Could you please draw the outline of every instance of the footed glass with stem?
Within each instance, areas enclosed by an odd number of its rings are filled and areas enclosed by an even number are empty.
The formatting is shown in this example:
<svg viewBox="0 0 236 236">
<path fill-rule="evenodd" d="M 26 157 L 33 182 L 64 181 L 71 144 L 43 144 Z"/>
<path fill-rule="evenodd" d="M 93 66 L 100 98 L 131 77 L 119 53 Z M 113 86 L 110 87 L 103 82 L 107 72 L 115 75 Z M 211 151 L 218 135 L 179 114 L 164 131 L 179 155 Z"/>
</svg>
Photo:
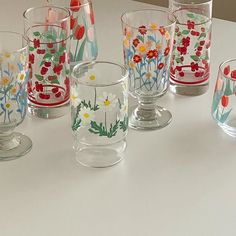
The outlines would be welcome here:
<svg viewBox="0 0 236 236">
<path fill-rule="evenodd" d="M 17 33 L 1 31 L 0 34 L 0 161 L 12 160 L 24 155 L 31 150 L 32 142 L 28 137 L 20 133 L 14 132 L 14 129 L 23 122 L 26 114 L 27 102 L 27 89 L 26 91 L 28 76 L 28 47 L 23 45 L 26 45 L 23 35 Z"/>
<path fill-rule="evenodd" d="M 162 96 L 167 92 L 169 85 L 169 77 L 170 61 L 172 49 L 175 25 L 175 17 L 170 12 L 160 10 L 148 9 L 146 10 L 138 10 L 124 13 L 121 18 L 123 31 L 123 39 L 124 59 L 129 71 L 129 88 L 130 94 L 138 99 L 138 106 L 131 109 L 132 114 L 131 114 L 129 124 L 131 128 L 147 130 L 152 129 L 159 129 L 165 127 L 171 122 L 172 116 L 170 112 L 164 108 L 157 105 L 158 98 Z"/>
</svg>

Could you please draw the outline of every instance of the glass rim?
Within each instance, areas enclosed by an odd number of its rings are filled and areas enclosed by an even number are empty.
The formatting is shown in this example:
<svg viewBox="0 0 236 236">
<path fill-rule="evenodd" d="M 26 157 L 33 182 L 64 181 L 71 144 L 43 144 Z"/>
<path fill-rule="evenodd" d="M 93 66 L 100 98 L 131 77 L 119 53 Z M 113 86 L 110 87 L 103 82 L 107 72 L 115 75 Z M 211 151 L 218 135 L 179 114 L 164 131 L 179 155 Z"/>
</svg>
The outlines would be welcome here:
<svg viewBox="0 0 236 236">
<path fill-rule="evenodd" d="M 109 61 L 105 61 L 96 60 L 92 61 L 87 61 L 79 63 L 73 68 L 72 73 L 72 78 L 77 80 L 79 84 L 80 84 L 91 87 L 108 87 L 119 84 L 125 81 L 126 78 L 128 78 L 128 71 L 126 66 L 115 62 Z M 99 83 L 87 82 L 83 82 L 79 81 L 79 78 L 75 76 L 75 71 L 78 71 L 80 67 L 89 65 L 93 65 L 96 64 L 102 64 L 113 65 L 117 67 L 118 67 L 124 71 L 124 74 L 121 74 L 121 78 L 115 81 L 116 82 L 106 83 Z"/>
<path fill-rule="evenodd" d="M 65 21 L 69 19 L 70 19 L 70 18 L 72 14 L 70 10 L 64 7 L 57 6 L 53 5 L 46 5 L 42 6 L 32 7 L 27 9 L 23 12 L 23 16 L 25 20 L 30 21 L 31 21 L 28 17 L 27 16 L 28 13 L 35 10 L 39 9 L 48 8 L 64 10 L 66 13 L 67 11 L 67 15 L 63 18 L 60 20 L 56 20 L 58 21 L 53 22 L 53 24 L 58 23 L 64 22 Z M 45 22 L 40 21 L 32 21 L 35 25 L 36 24 L 41 24 Z"/>
<path fill-rule="evenodd" d="M 0 31 L 0 35 L 3 34 L 7 34 L 5 35 L 9 34 L 13 35 L 13 34 L 21 37 L 23 39 L 21 40 L 25 40 L 27 43 L 27 41 L 26 37 L 22 34 L 17 32 L 11 31 Z M 18 53 L 23 51 L 27 49 L 28 48 L 27 44 L 26 46 L 23 47 L 23 45 L 20 49 L 8 51 L 6 52 L 13 53 Z M 2 54 L 1 51 L 0 54 Z"/>
<path fill-rule="evenodd" d="M 229 79 L 233 81 L 235 81 L 235 79 L 233 79 L 227 75 L 224 74 L 224 67 L 227 63 L 234 62 L 235 61 L 236 63 L 236 58 L 233 58 L 226 60 L 220 63 L 219 67 L 219 71 L 223 76 L 225 79 Z"/>
<path fill-rule="evenodd" d="M 86 5 L 91 5 L 92 3 L 92 1 L 91 0 L 87 0 L 87 2 L 82 4 L 78 6 L 75 6 L 72 7 L 70 6 L 66 8 L 73 9 L 83 7 L 88 6 Z"/>
<path fill-rule="evenodd" d="M 135 27 L 125 22 L 124 18 L 126 14 L 127 15 L 132 13 L 143 12 L 152 11 L 156 12 L 160 12 L 168 14 L 172 17 L 173 17 L 173 21 L 171 20 L 169 21 L 173 22 L 167 25 L 161 25 L 161 29 L 162 28 L 166 29 L 171 27 L 175 24 L 177 19 L 176 18 L 175 16 L 171 11 L 167 10 L 154 9 L 150 8 L 151 9 L 146 8 L 148 9 L 143 9 L 127 11 L 123 13 L 122 14 L 120 18 L 122 23 L 129 27 L 133 29 L 139 30 L 139 27 Z M 154 31 L 151 28 L 147 27 L 146 30 L 150 31 Z"/>
<path fill-rule="evenodd" d="M 186 6 L 192 5 L 192 6 L 207 5 L 213 2 L 213 0 L 206 0 L 205 2 L 201 3 L 192 3 L 194 2 L 188 3 L 182 3 L 175 1 L 177 0 L 172 0 L 172 3 L 174 3 Z"/>
</svg>

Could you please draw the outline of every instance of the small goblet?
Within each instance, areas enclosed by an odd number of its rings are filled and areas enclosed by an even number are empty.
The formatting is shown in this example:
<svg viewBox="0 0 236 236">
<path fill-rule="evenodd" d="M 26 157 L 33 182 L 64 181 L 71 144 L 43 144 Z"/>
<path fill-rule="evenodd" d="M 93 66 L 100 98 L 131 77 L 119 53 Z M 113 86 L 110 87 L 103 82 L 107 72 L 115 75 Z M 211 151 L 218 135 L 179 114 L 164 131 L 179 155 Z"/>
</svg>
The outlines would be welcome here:
<svg viewBox="0 0 236 236">
<path fill-rule="evenodd" d="M 169 86 L 169 75 L 170 63 L 173 41 L 175 25 L 175 18 L 169 11 L 153 10 L 149 10 L 140 10 L 124 13 L 121 18 L 124 38 L 123 41 L 124 55 L 125 63 L 129 70 L 129 90 L 132 96 L 136 97 L 138 100 L 138 107 L 131 109 L 132 113 L 129 124 L 131 128 L 147 130 L 148 129 L 157 129 L 162 128 L 169 124 L 172 118 L 171 112 L 157 105 L 157 99 L 165 94 Z"/>
<path fill-rule="evenodd" d="M 20 34 L 12 32 L 1 31 L 0 34 L 0 161 L 11 160 L 26 154 L 32 148 L 32 141 L 26 136 L 22 134 L 14 132 L 15 127 L 22 123 L 26 115 L 27 99 L 27 93 L 26 89 L 28 77 L 28 48 L 23 46 L 24 42 L 24 37 Z"/>
</svg>

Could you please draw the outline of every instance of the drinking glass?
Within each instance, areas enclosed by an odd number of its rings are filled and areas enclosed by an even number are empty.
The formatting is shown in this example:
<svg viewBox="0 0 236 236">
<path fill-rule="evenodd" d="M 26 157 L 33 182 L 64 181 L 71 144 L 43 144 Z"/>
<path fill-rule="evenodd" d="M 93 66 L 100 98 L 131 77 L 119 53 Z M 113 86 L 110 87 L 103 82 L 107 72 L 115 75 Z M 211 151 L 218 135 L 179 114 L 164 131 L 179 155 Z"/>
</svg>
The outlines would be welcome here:
<svg viewBox="0 0 236 236">
<path fill-rule="evenodd" d="M 31 114 L 43 118 L 54 118 L 59 117 L 65 114 L 69 111 L 70 85 L 69 79 L 70 73 L 69 59 L 70 39 L 70 13 L 68 9 L 52 6 L 44 6 L 42 7 L 30 8 L 24 12 L 25 26 L 25 34 L 27 38 L 29 47 L 29 66 L 30 70 L 28 88 L 28 109 Z"/>
<path fill-rule="evenodd" d="M 222 63 L 219 68 L 218 78 L 217 79 L 213 99 L 212 108 L 211 112 L 214 119 L 217 123 L 223 130 L 224 132 L 233 137 L 236 137 L 236 59 L 232 59 Z"/>
<path fill-rule="evenodd" d="M 169 124 L 172 118 L 171 112 L 157 105 L 158 98 L 165 94 L 169 85 L 169 76 L 170 62 L 175 26 L 175 18 L 170 12 L 166 11 L 149 9 L 151 10 L 138 10 L 124 13 L 121 18 L 124 38 L 123 39 L 124 58 L 125 63 L 129 70 L 129 88 L 130 94 L 138 99 L 138 107 L 133 107 L 129 125 L 133 128 L 146 130 L 151 129 L 157 129 L 162 128 Z"/>
<path fill-rule="evenodd" d="M 177 19 L 175 31 L 175 35 L 171 67 L 170 82 L 170 90 L 177 94 L 191 96 L 201 95 L 207 91 L 209 86 L 210 66 L 210 58 L 212 14 L 212 0 L 170 0 L 169 7 Z"/>
<path fill-rule="evenodd" d="M 48 4 L 53 4 L 60 5 L 69 9 L 70 9 L 72 14 L 70 20 L 70 25 L 71 33 L 70 40 L 71 38 L 70 59 L 70 64 L 72 68 L 79 62 L 84 61 L 89 61 L 97 59 L 98 52 L 96 36 L 95 27 L 95 20 L 93 8 L 91 0 L 50 0 Z"/>
<path fill-rule="evenodd" d="M 122 66 L 112 62 L 95 61 L 91 62 L 84 62 L 74 67 L 71 86 L 71 105 L 72 127 L 74 138 L 74 148 L 77 153 L 77 161 L 83 165 L 93 167 L 106 167 L 111 166 L 119 162 L 123 157 L 124 151 L 126 147 L 126 137 L 128 129 L 128 90 L 127 81 L 128 75 L 126 69 Z"/>
<path fill-rule="evenodd" d="M 32 141 L 26 136 L 20 133 L 14 132 L 15 127 L 22 123 L 26 115 L 27 99 L 27 91 L 26 89 L 28 77 L 28 48 L 25 44 L 23 35 L 13 32 L 9 32 L 1 31 L 0 34 L 0 161 L 11 160 L 24 155 L 29 152 L 32 146 Z"/>
</svg>

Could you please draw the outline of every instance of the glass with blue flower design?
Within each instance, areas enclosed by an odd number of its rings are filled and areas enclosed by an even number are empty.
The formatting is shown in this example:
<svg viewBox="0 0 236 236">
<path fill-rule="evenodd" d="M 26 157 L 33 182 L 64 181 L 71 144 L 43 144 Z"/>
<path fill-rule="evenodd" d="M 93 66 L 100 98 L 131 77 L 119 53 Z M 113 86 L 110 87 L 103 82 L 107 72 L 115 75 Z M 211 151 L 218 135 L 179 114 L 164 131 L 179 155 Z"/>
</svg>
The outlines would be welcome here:
<svg viewBox="0 0 236 236">
<path fill-rule="evenodd" d="M 175 19 L 171 12 L 151 9 L 149 10 L 141 10 L 124 13 L 121 18 L 123 30 L 123 39 L 124 57 L 125 63 L 129 70 L 129 88 L 130 94 L 138 99 L 138 107 L 133 107 L 130 119 L 130 127 L 137 129 L 147 130 L 163 128 L 170 123 L 172 116 L 169 111 L 157 105 L 158 98 L 162 96 L 167 92 L 169 85 L 169 79 L 170 61 L 172 49 L 175 25 Z"/>
<path fill-rule="evenodd" d="M 119 162 L 123 157 L 124 151 L 126 147 L 126 137 L 128 129 L 128 90 L 127 81 L 128 75 L 126 70 L 123 66 L 110 62 L 95 61 L 91 62 L 86 62 L 76 65 L 73 71 L 71 85 L 71 105 L 72 127 L 74 138 L 74 148 L 76 151 L 76 158 L 78 162 L 86 166 L 95 167 L 106 167 L 111 166 Z"/>
<path fill-rule="evenodd" d="M 22 123 L 25 117 L 27 104 L 27 91 L 26 91 L 28 76 L 28 48 L 23 46 L 25 43 L 24 37 L 20 34 L 12 32 L 0 32 L 0 161 L 11 160 L 24 155 L 32 148 L 32 142 L 28 137 L 19 133 L 13 132 L 16 126 Z"/>
</svg>

